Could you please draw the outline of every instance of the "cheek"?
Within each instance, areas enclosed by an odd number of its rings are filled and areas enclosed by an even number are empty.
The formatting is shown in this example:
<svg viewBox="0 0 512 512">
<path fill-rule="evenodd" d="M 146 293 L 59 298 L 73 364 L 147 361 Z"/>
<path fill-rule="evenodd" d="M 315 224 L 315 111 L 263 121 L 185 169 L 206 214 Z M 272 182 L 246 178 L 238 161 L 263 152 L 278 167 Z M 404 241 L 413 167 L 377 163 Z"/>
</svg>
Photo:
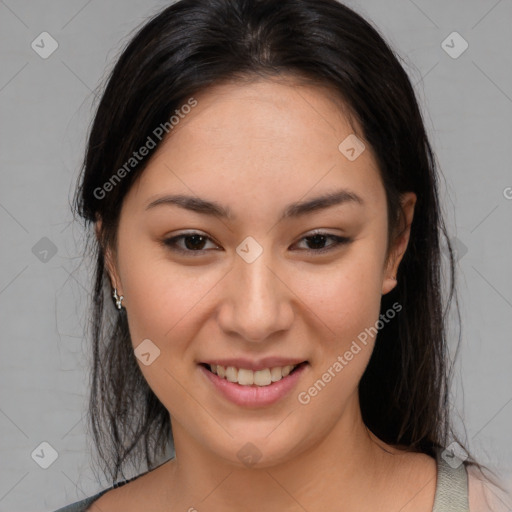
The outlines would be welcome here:
<svg viewBox="0 0 512 512">
<path fill-rule="evenodd" d="M 304 299 L 324 323 L 326 328 L 332 330 L 331 339 L 334 334 L 339 335 L 346 340 L 347 335 L 356 335 L 363 329 L 374 322 L 378 317 L 381 299 L 382 275 L 382 258 L 379 244 L 367 240 L 366 243 L 361 243 L 336 265 L 326 269 L 315 275 L 304 274 L 303 280 Z"/>
<path fill-rule="evenodd" d="M 312 375 L 305 388 L 300 391 L 304 393 L 302 403 L 310 403 L 318 414 L 325 414 L 325 410 L 331 410 L 330 414 L 336 415 L 355 391 L 371 356 L 375 341 L 376 331 L 375 327 L 379 318 L 381 299 L 383 246 L 379 241 L 367 239 L 359 244 L 338 266 L 323 275 L 309 276 L 304 296 L 306 303 L 319 319 L 318 325 L 319 329 L 315 336 L 316 349 Z M 334 402 L 339 407 L 333 407 Z"/>
<path fill-rule="evenodd" d="M 129 330 L 132 343 L 136 356 L 144 340 L 150 340 L 149 351 L 159 355 L 147 366 L 142 358 L 137 359 L 141 371 L 149 386 L 169 411 L 178 416 L 194 404 L 185 404 L 188 394 L 183 392 L 181 383 L 185 382 L 190 371 L 192 354 L 188 357 L 187 349 L 194 349 L 193 340 L 197 339 L 202 321 L 199 317 L 205 294 L 205 287 L 212 288 L 216 282 L 205 275 L 200 276 L 199 266 L 193 275 L 188 268 L 173 265 L 159 257 L 151 259 L 147 254 L 145 258 L 136 258 L 134 253 L 129 253 L 135 256 L 124 261 L 125 276 L 123 283 L 124 291 L 127 301 L 126 305 Z M 176 404 L 181 404 L 177 411 Z"/>
<path fill-rule="evenodd" d="M 309 294 L 310 300 L 315 301 L 323 307 L 318 309 L 324 331 L 316 334 L 314 340 L 317 344 L 312 362 L 311 375 L 297 391 L 296 398 L 304 415 L 304 421 L 311 418 L 322 419 L 314 428 L 320 430 L 338 420 L 341 414 L 350 404 L 353 406 L 359 383 L 371 357 L 375 342 L 375 326 L 379 316 L 380 306 L 380 296 L 368 273 L 340 277 L 325 283 L 324 291 L 317 296 Z"/>
<path fill-rule="evenodd" d="M 172 344 L 178 343 L 182 336 L 176 336 L 185 326 L 189 325 L 191 316 L 197 315 L 197 307 L 204 293 L 205 287 L 213 288 L 215 282 L 208 278 L 208 272 L 200 272 L 197 266 L 194 273 L 187 268 L 173 265 L 162 259 L 156 259 L 144 258 L 139 260 L 135 258 L 126 261 L 125 277 L 123 284 L 131 336 L 133 345 L 145 338 L 154 339 L 159 345 L 165 340 L 175 339 Z"/>
</svg>

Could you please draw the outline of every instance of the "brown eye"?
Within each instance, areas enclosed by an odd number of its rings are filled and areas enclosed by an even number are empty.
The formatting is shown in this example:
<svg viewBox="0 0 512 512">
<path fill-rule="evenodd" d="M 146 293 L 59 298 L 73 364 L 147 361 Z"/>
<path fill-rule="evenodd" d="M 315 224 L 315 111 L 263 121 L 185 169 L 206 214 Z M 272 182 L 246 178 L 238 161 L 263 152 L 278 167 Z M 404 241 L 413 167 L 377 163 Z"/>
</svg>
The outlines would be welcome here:
<svg viewBox="0 0 512 512">
<path fill-rule="evenodd" d="M 185 233 L 163 240 L 162 244 L 176 252 L 193 256 L 198 256 L 209 250 L 204 248 L 208 241 L 212 241 L 211 237 L 198 233 Z M 302 238 L 301 242 L 305 240 L 309 247 L 302 249 L 309 253 L 315 254 L 324 253 L 333 250 L 341 245 L 346 245 L 350 243 L 352 239 L 322 232 L 317 232 Z M 332 241 L 329 245 L 325 246 L 328 240 Z"/>
<path fill-rule="evenodd" d="M 347 237 L 342 237 L 335 235 L 327 233 L 321 232 L 317 232 L 313 234 L 302 238 L 302 241 L 306 241 L 310 247 L 305 249 L 307 252 L 314 253 L 322 253 L 330 251 L 341 245 L 345 245 L 353 241 Z M 329 238 L 334 242 L 325 247 L 326 242 Z"/>
<path fill-rule="evenodd" d="M 200 254 L 205 251 L 204 247 L 207 242 L 212 240 L 208 236 L 197 233 L 187 233 L 163 240 L 164 245 L 175 251 L 182 253 L 190 254 L 194 256 L 198 253 Z M 177 244 L 183 240 L 183 245 L 179 245 Z"/>
</svg>

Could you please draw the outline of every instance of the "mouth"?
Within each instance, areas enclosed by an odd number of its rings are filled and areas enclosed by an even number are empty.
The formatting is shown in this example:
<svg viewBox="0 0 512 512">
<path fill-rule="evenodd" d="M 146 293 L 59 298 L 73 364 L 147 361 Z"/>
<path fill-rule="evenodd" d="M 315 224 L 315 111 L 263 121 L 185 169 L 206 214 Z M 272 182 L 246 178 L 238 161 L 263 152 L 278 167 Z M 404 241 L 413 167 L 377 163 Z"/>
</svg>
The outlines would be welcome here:
<svg viewBox="0 0 512 512">
<path fill-rule="evenodd" d="M 215 393 L 238 406 L 246 408 L 258 408 L 271 406 L 290 395 L 293 389 L 297 387 L 303 374 L 308 371 L 309 361 L 294 362 L 296 364 L 287 364 L 283 366 L 272 366 L 264 367 L 269 363 L 253 365 L 257 370 L 248 369 L 243 367 L 244 362 L 240 362 L 240 367 L 220 365 L 213 363 L 199 363 L 198 368 L 208 384 Z M 252 365 L 246 361 L 245 366 Z M 293 361 L 282 361 L 289 363 Z"/>
<path fill-rule="evenodd" d="M 264 387 L 269 386 L 284 379 L 308 364 L 307 360 L 296 364 L 290 364 L 282 366 L 274 366 L 258 370 L 254 370 L 246 368 L 240 368 L 233 366 L 227 366 L 216 364 L 200 363 L 206 370 L 220 378 L 232 383 L 242 386 Z"/>
</svg>

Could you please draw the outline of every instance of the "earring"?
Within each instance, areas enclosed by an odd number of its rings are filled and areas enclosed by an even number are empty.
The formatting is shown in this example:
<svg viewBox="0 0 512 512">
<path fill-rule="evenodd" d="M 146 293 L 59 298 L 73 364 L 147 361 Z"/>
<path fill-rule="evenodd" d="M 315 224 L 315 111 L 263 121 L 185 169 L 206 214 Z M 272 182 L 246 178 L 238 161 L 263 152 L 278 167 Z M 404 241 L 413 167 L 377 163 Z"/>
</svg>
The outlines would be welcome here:
<svg viewBox="0 0 512 512">
<path fill-rule="evenodd" d="M 392 276 L 391 279 L 395 281 L 397 281 L 397 277 L 396 276 Z"/>
<path fill-rule="evenodd" d="M 120 297 L 117 293 L 116 287 L 115 289 L 114 287 L 113 296 L 115 300 L 117 309 L 120 310 L 122 309 L 122 301 L 124 298 L 125 297 L 121 295 Z"/>
</svg>

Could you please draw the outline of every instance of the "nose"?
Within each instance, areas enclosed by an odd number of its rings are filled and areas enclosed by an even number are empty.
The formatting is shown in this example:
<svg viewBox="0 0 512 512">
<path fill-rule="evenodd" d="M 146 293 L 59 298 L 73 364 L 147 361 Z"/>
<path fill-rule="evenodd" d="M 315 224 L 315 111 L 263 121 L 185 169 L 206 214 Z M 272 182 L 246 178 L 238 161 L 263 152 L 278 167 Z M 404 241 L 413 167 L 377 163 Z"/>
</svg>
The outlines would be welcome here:
<svg viewBox="0 0 512 512">
<path fill-rule="evenodd" d="M 260 342 L 270 337 L 275 333 L 289 329 L 292 324 L 294 316 L 293 307 L 293 293 L 287 285 L 285 277 L 283 273 L 272 259 L 269 251 L 265 251 L 254 261 L 250 263 L 237 256 L 234 263 L 234 267 L 228 275 L 222 303 L 218 315 L 218 322 L 223 331 L 230 334 L 236 333 L 240 337 L 251 342 Z"/>
</svg>

